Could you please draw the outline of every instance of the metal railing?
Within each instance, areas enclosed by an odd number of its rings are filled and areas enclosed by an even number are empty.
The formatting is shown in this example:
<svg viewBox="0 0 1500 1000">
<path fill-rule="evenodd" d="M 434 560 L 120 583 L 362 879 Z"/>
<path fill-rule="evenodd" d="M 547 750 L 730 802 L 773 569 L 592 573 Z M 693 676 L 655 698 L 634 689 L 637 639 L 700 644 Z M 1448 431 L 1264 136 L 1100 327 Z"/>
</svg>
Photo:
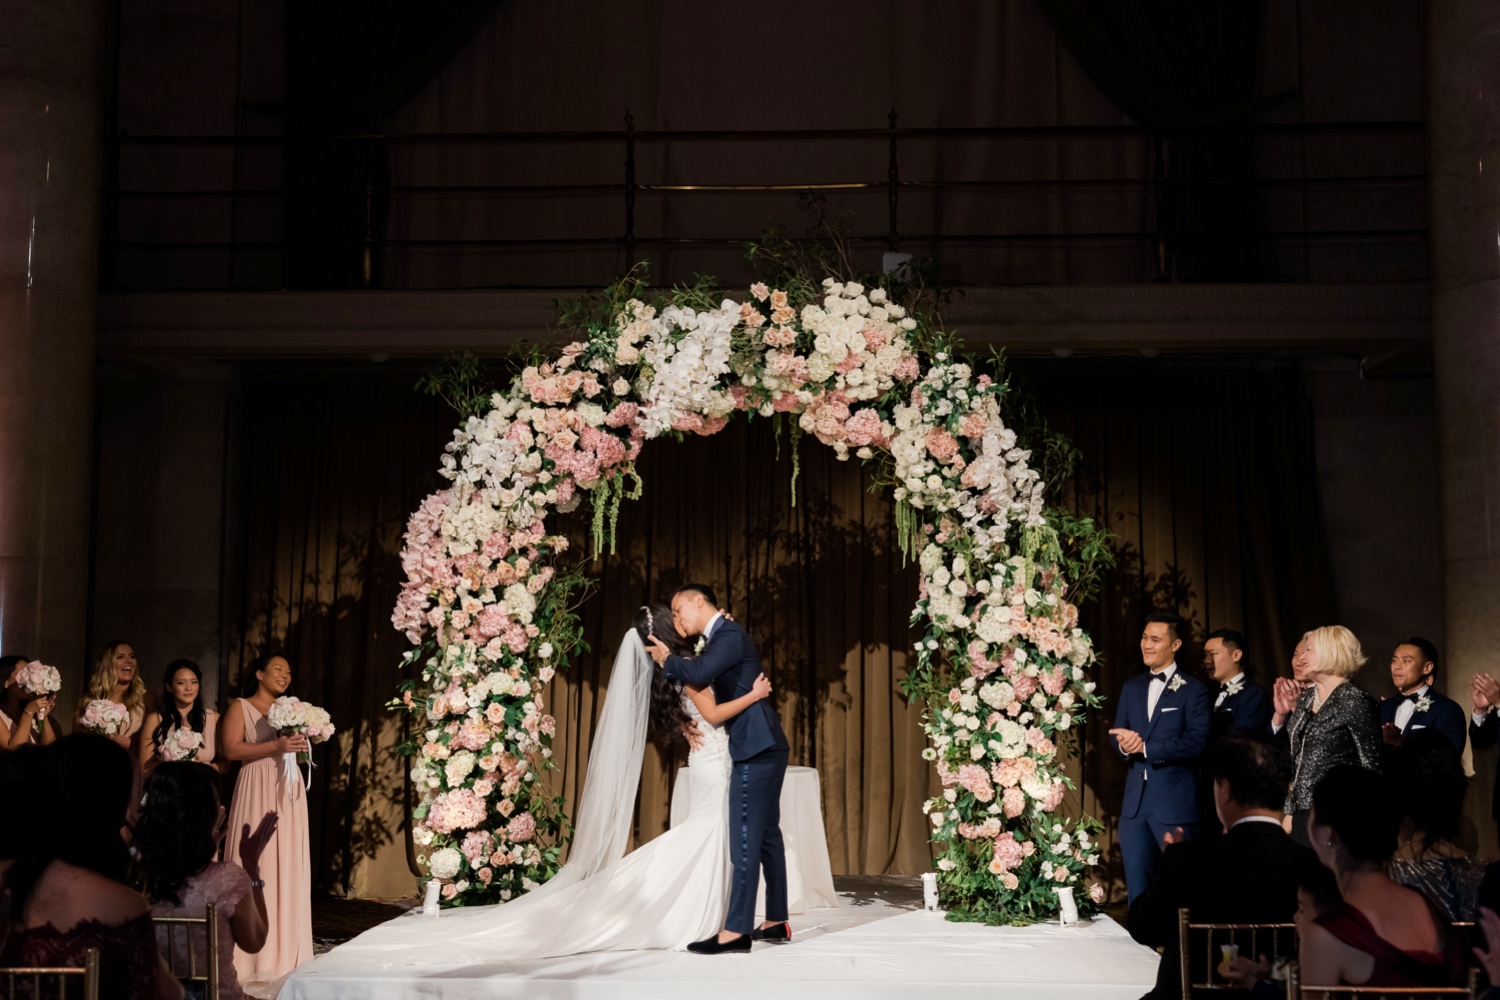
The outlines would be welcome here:
<svg viewBox="0 0 1500 1000">
<path fill-rule="evenodd" d="M 1224 126 L 1155 130 L 1130 125 L 901 128 L 893 111 L 885 129 L 639 130 L 628 116 L 623 130 L 602 131 L 323 135 L 310 137 L 239 135 L 122 135 L 111 139 L 112 181 L 105 190 L 104 282 L 131 287 L 119 274 L 121 257 L 228 255 L 228 277 L 218 288 L 235 285 L 236 259 L 248 255 L 330 254 L 347 266 L 338 287 L 379 287 L 391 261 L 419 251 L 615 251 L 618 270 L 655 251 L 696 247 L 734 247 L 761 236 L 760 231 L 702 235 L 642 231 L 638 199 L 726 195 L 738 198 L 810 192 L 835 198 L 851 192 L 884 193 L 884 220 L 868 210 L 854 221 L 850 245 L 941 256 L 945 247 L 1111 243 L 1150 260 L 1151 279 L 1172 280 L 1173 262 L 1194 240 L 1249 244 L 1254 247 L 1301 245 L 1302 274 L 1244 273 L 1239 280 L 1309 280 L 1307 256 L 1313 244 L 1336 242 L 1385 247 L 1405 243 L 1412 260 L 1425 259 L 1425 174 L 1420 171 L 1283 176 L 1173 177 L 1165 165 L 1172 143 L 1231 141 L 1248 142 L 1254 159 L 1268 143 L 1384 139 L 1394 143 L 1421 143 L 1424 122 L 1400 121 Z M 724 183 L 641 179 L 639 161 L 643 149 L 676 144 L 743 143 L 769 149 L 787 144 L 873 142 L 885 144 L 885 177 L 810 179 L 806 182 Z M 1135 139 L 1152 168 L 1139 176 L 915 178 L 901 173 L 901 153 L 929 142 L 1065 142 L 1091 139 Z M 1141 227 L 903 232 L 900 223 L 903 198 L 964 192 L 999 201 L 1056 192 L 1127 190 L 1140 206 Z M 609 224 L 610 209 L 598 208 L 599 230 L 583 236 L 533 231 L 515 235 L 392 237 L 385 222 L 402 199 L 434 197 L 468 198 L 619 199 L 618 225 Z M 481 146 L 495 149 L 538 144 L 580 146 L 595 163 L 608 156 L 618 165 L 618 180 L 475 184 L 391 183 L 391 159 L 407 151 Z M 1196 192 L 1199 197 L 1252 199 L 1256 205 L 1280 192 L 1301 197 L 1301 226 L 1275 228 L 1258 217 L 1235 231 L 1189 230 L 1169 207 Z M 120 185 L 121 173 L 166 173 L 206 151 L 226 152 L 233 158 L 232 185 L 214 187 Z M 221 239 L 181 238 L 181 233 L 141 232 L 141 206 L 170 211 L 227 202 L 228 228 Z M 1312 226 L 1307 204 L 1321 192 L 1344 195 L 1375 192 L 1370 225 Z M 241 185 L 241 163 L 263 152 L 280 159 L 282 175 L 272 183 Z M 1409 203 L 1421 200 L 1420 225 L 1390 223 L 1403 212 L 1386 210 L 1392 190 Z M 341 205 L 319 228 L 299 225 L 299 205 Z M 246 238 L 247 222 L 272 230 L 278 218 L 284 224 L 273 237 Z M 308 182 L 317 172 L 341 174 L 337 182 Z M 316 166 L 300 172 L 287 165 L 293 161 Z"/>
</svg>

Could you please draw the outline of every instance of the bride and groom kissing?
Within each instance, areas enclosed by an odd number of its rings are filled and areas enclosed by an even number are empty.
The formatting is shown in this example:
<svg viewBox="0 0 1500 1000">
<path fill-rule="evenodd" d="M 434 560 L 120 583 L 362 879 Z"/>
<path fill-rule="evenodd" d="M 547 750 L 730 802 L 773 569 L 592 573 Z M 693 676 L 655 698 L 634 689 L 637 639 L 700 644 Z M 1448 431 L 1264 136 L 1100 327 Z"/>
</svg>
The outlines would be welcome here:
<svg viewBox="0 0 1500 1000">
<path fill-rule="evenodd" d="M 719 934 L 688 944 L 688 950 L 701 955 L 750 950 L 753 940 L 789 941 L 785 854 L 780 824 L 780 797 L 788 760 L 788 746 L 776 712 L 767 699 L 769 692 L 756 646 L 744 628 L 719 611 L 713 590 L 704 584 L 686 584 L 673 594 L 671 608 L 673 629 L 669 632 L 650 609 L 646 609 L 646 649 L 664 677 L 655 684 L 658 689 L 676 682 L 697 715 L 727 732 L 727 751 L 731 766 L 728 789 L 729 852 L 733 870 L 727 914 Z M 762 872 L 766 883 L 766 921 L 754 927 L 754 911 Z M 691 655 L 686 655 L 684 636 L 701 636 Z M 708 740 L 689 754 L 703 754 Z M 696 730 L 696 721 L 688 718 L 683 724 Z"/>
<path fill-rule="evenodd" d="M 684 948 L 699 955 L 750 951 L 754 941 L 788 941 L 786 864 L 780 824 L 780 796 L 789 752 L 754 642 L 741 625 L 720 612 L 711 587 L 688 583 L 673 594 L 670 605 L 642 606 L 622 639 L 593 735 L 567 864 L 543 885 L 508 903 L 448 910 L 436 921 L 402 917 L 373 928 L 318 960 L 323 964 L 454 965 L 531 960 L 602 951 Z M 631 834 L 648 727 L 669 738 L 681 732 L 689 738 L 690 752 L 678 793 L 687 795 L 688 813 L 671 828 L 632 852 L 625 852 Z M 761 873 L 765 876 L 765 921 L 754 920 Z"/>
</svg>

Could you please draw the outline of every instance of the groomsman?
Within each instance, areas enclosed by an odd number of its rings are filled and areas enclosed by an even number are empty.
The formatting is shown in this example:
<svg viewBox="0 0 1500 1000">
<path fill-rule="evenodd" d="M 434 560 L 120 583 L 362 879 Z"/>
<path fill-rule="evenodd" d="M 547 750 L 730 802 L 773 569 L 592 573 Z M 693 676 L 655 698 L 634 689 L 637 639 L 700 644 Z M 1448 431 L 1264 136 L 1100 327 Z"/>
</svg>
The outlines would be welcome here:
<svg viewBox="0 0 1500 1000">
<path fill-rule="evenodd" d="M 1211 633 L 1204 643 L 1203 660 L 1205 673 L 1215 687 L 1208 745 L 1204 756 L 1205 770 L 1200 776 L 1199 790 L 1200 836 L 1215 836 L 1223 830 L 1216 811 L 1212 781 L 1206 770 L 1206 763 L 1213 749 L 1227 733 L 1235 729 L 1245 729 L 1259 732 L 1267 730 L 1272 716 L 1271 701 L 1265 690 L 1251 679 L 1247 657 L 1247 643 L 1242 633 L 1231 629 L 1219 629 Z"/>
<path fill-rule="evenodd" d="M 1398 691 L 1398 695 L 1381 701 L 1380 710 L 1384 742 L 1392 746 L 1399 746 L 1406 735 L 1413 731 L 1426 728 L 1438 730 L 1462 754 L 1465 744 L 1465 722 L 1461 705 L 1431 687 L 1439 654 L 1430 641 L 1420 637 L 1410 637 L 1396 647 L 1390 665 L 1392 680 Z"/>
<path fill-rule="evenodd" d="M 1179 670 L 1174 657 L 1182 645 L 1183 621 L 1174 614 L 1158 613 L 1147 617 L 1139 646 L 1146 672 L 1129 679 L 1122 688 L 1114 728 L 1108 731 L 1118 751 L 1129 763 L 1119 823 L 1119 837 L 1126 870 L 1128 898 L 1132 903 L 1147 887 L 1164 844 L 1194 839 L 1198 825 L 1198 770 L 1210 730 L 1210 698 L 1205 684 Z"/>
</svg>

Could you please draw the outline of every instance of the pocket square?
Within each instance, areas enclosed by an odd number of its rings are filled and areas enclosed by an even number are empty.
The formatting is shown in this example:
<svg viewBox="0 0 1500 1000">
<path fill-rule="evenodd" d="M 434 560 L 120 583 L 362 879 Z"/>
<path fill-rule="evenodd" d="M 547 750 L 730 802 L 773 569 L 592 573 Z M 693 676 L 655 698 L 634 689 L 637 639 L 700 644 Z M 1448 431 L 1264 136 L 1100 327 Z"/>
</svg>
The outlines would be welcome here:
<svg viewBox="0 0 1500 1000">
<path fill-rule="evenodd" d="M 1426 729 L 1425 725 L 1419 724 L 1413 724 L 1408 727 L 1409 730 L 1415 730 Z"/>
<path fill-rule="evenodd" d="M 1163 707 L 1159 710 L 1162 712 L 1170 712 L 1177 711 L 1180 709 L 1177 707 Z"/>
</svg>

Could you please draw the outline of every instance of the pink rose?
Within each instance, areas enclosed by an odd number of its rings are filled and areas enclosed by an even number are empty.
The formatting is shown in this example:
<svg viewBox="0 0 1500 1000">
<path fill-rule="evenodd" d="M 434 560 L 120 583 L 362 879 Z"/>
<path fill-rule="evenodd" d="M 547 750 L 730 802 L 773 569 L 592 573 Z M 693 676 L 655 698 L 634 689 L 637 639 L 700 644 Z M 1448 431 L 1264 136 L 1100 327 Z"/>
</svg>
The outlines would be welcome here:
<svg viewBox="0 0 1500 1000">
<path fill-rule="evenodd" d="M 527 842 L 535 835 L 536 829 L 535 821 L 529 812 L 522 812 L 511 819 L 506 827 L 512 841 L 519 843 Z"/>
</svg>

